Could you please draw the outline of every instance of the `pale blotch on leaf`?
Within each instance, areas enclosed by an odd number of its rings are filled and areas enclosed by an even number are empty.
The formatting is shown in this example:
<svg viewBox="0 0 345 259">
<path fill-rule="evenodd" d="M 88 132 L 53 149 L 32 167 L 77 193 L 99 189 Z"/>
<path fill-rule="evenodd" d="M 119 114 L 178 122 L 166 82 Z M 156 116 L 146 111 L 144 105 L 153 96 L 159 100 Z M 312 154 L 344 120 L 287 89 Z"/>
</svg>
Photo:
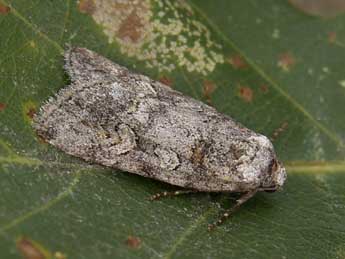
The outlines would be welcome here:
<svg viewBox="0 0 345 259">
<path fill-rule="evenodd" d="M 322 67 L 322 70 L 323 72 L 328 74 L 329 72 L 330 74 L 330 70 L 329 67 Z"/>
<path fill-rule="evenodd" d="M 258 18 L 255 20 L 256 24 L 261 24 L 262 23 L 262 19 L 260 18 Z"/>
<path fill-rule="evenodd" d="M 278 59 L 277 66 L 283 70 L 284 72 L 288 72 L 290 71 L 292 67 L 294 67 L 296 63 L 296 59 L 292 53 L 288 52 L 280 54 Z"/>
<path fill-rule="evenodd" d="M 54 253 L 54 258 L 57 259 L 67 259 L 67 256 L 63 253 L 59 251 L 58 251 Z"/>
<path fill-rule="evenodd" d="M 278 29 L 274 29 L 272 34 L 272 38 L 275 39 L 279 39 L 280 37 L 280 30 Z"/>
<path fill-rule="evenodd" d="M 339 80 L 339 85 L 344 88 L 345 88 L 345 79 L 340 81 Z"/>
<path fill-rule="evenodd" d="M 345 1 L 343 0 L 311 0 L 313 1 L 307 0 L 289 0 L 289 1 L 293 6 L 302 11 L 310 15 L 319 16 L 325 18 L 329 18 L 334 17 L 345 12 Z"/>
<path fill-rule="evenodd" d="M 345 259 L 345 245 L 343 246 L 339 246 L 336 250 L 336 257 L 334 258 L 341 259 Z"/>
<path fill-rule="evenodd" d="M 92 14 L 93 19 L 104 28 L 104 32 L 109 38 L 110 43 L 114 41 L 118 43 L 122 53 L 143 61 L 148 68 L 155 68 L 160 72 L 170 72 L 174 70 L 178 67 L 184 68 L 189 72 L 195 72 L 206 75 L 214 70 L 216 65 L 225 62 L 221 50 L 221 46 L 214 41 L 208 28 L 193 16 L 193 11 L 188 4 L 182 1 L 174 1 L 144 0 L 140 1 L 132 0 L 127 1 L 117 0 L 112 1 L 102 0 L 94 0 L 95 8 Z"/>
<path fill-rule="evenodd" d="M 36 48 L 36 44 L 35 41 L 31 40 L 30 42 L 29 40 L 29 46 L 32 48 Z"/>
</svg>

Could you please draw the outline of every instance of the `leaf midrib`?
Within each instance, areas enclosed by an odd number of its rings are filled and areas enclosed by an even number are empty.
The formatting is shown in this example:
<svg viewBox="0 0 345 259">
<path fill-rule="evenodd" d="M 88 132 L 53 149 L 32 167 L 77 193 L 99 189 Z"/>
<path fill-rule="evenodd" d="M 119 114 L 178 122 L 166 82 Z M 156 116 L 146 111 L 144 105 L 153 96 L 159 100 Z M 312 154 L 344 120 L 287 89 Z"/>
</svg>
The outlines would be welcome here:
<svg viewBox="0 0 345 259">
<path fill-rule="evenodd" d="M 284 161 L 284 165 L 289 173 L 306 173 L 311 174 L 315 173 L 319 174 L 326 173 L 330 173 L 345 172 L 345 161 L 341 160 L 327 161 L 321 161 L 313 160 L 309 161 L 301 160 L 292 160 L 288 161 Z M 29 157 L 18 154 L 10 147 L 5 142 L 0 139 L 0 146 L 8 155 L 6 156 L 0 155 L 0 164 L 14 164 L 31 166 L 46 165 L 53 165 L 57 166 L 66 167 L 73 169 L 84 167 L 83 162 L 79 163 L 55 161 L 51 160 L 48 161 L 39 159 L 40 158 Z M 94 165 L 90 165 L 91 167 Z"/>
</svg>

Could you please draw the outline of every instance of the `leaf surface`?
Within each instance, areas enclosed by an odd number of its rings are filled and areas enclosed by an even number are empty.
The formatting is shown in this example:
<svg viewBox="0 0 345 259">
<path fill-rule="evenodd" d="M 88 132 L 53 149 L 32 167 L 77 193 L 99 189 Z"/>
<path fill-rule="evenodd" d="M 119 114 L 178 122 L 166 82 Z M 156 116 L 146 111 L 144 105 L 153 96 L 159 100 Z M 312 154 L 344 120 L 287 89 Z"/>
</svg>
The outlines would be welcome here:
<svg viewBox="0 0 345 259">
<path fill-rule="evenodd" d="M 343 114 L 345 97 L 345 45 L 344 14 L 328 19 L 309 16 L 296 9 L 286 1 L 229 1 L 223 0 L 155 1 L 127 2 L 99 0 L 63 1 L 16 0 L 10 1 L 0 0 L 0 22 L 2 30 L 0 40 L 0 258 L 21 258 L 21 253 L 25 253 L 17 240 L 28 240 L 47 257 L 62 258 L 297 258 L 345 258 L 345 191 L 345 123 Z M 63 70 L 62 52 L 66 44 L 87 47 L 125 66 L 171 85 L 175 89 L 212 105 L 255 131 L 274 137 L 276 151 L 288 169 L 288 180 L 283 191 L 271 194 L 260 193 L 247 203 L 230 219 L 211 233 L 207 232 L 207 224 L 215 221 L 224 209 L 231 207 L 237 195 L 202 193 L 151 202 L 147 198 L 154 193 L 176 188 L 149 179 L 87 163 L 67 155 L 38 139 L 31 127 L 31 117 L 42 103 L 69 82 Z"/>
</svg>

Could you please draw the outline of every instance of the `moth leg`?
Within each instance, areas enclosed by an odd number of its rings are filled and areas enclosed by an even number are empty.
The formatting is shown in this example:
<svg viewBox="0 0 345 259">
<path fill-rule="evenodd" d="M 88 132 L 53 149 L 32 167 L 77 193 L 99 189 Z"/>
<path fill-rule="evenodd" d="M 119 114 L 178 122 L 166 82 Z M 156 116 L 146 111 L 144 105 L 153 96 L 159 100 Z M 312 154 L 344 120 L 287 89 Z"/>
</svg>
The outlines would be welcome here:
<svg viewBox="0 0 345 259">
<path fill-rule="evenodd" d="M 195 193 L 199 191 L 191 190 L 181 190 L 177 191 L 167 192 L 167 191 L 155 194 L 150 197 L 150 199 L 151 201 L 161 199 L 159 198 L 168 197 L 176 196 L 184 194 Z"/>
<path fill-rule="evenodd" d="M 225 211 L 221 217 L 215 223 L 211 224 L 208 225 L 208 230 L 210 231 L 214 229 L 215 227 L 220 225 L 228 218 L 237 210 L 241 207 L 240 206 L 250 199 L 250 198 L 254 196 L 258 190 L 256 189 L 243 194 L 239 199 L 238 198 L 235 205 L 231 208 Z"/>
</svg>

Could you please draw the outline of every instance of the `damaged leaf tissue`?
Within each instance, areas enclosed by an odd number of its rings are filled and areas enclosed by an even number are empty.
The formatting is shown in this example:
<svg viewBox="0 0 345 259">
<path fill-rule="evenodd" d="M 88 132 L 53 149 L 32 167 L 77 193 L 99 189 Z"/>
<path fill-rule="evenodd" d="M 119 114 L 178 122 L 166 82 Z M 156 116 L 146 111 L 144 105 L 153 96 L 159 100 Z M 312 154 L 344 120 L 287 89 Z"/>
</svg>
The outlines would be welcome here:
<svg viewBox="0 0 345 259">
<path fill-rule="evenodd" d="M 286 170 L 277 159 L 273 146 L 269 139 L 244 127 L 228 116 L 218 112 L 212 107 L 182 94 L 159 82 L 152 80 L 146 76 L 134 73 L 123 67 L 87 49 L 75 47 L 65 51 L 65 69 L 71 77 L 71 84 L 59 91 L 57 95 L 49 99 L 34 118 L 34 127 L 38 135 L 51 144 L 69 154 L 91 162 L 162 181 L 176 186 L 183 187 L 186 192 L 234 192 L 243 193 L 234 207 L 238 206 L 250 198 L 258 191 L 274 191 L 280 189 L 286 178 Z M 210 227 L 220 224 L 230 214 L 231 209 L 218 221 Z M 165 191 L 161 196 L 168 196 Z"/>
</svg>

